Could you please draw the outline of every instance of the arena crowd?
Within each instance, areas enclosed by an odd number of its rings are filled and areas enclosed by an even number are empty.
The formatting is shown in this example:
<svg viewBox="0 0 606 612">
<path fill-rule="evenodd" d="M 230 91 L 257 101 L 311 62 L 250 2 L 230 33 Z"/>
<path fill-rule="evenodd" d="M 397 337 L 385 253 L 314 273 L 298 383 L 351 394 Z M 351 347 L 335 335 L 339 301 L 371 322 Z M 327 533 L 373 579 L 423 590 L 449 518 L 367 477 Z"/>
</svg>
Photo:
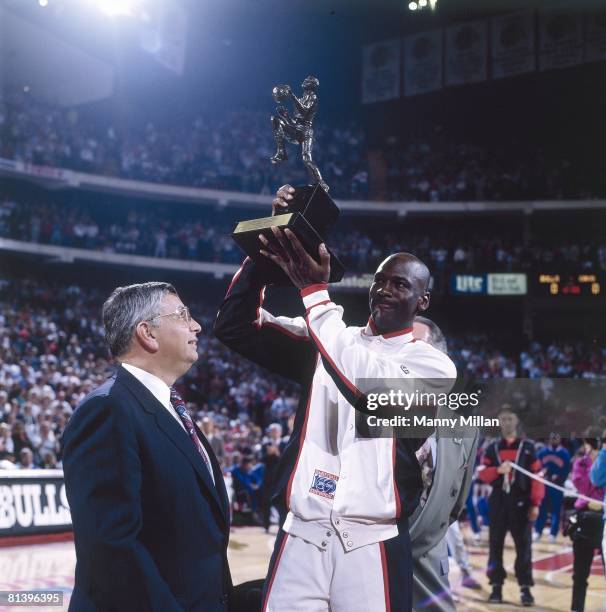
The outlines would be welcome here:
<svg viewBox="0 0 606 612">
<path fill-rule="evenodd" d="M 155 182 L 257 193 L 271 193 L 283 183 L 305 184 L 308 180 L 302 162 L 273 166 L 268 162 L 274 148 L 268 115 L 246 111 L 201 116 L 163 127 L 136 115 L 118 124 L 81 110 L 60 108 L 37 101 L 29 93 L 0 98 L 0 156 L 33 164 L 73 169 L 84 172 Z M 490 147 L 476 143 L 458 141 L 439 125 L 406 139 L 389 134 L 372 143 L 359 124 L 342 121 L 329 127 L 319 121 L 315 127 L 314 157 L 331 189 L 331 194 L 338 198 L 431 201 L 513 200 L 581 198 L 599 197 L 600 189 L 572 159 L 548 156 L 544 150 L 514 141 Z M 293 147 L 290 158 L 300 157 Z"/>
<path fill-rule="evenodd" d="M 49 200 L 32 202 L 30 197 L 16 197 L 9 193 L 0 196 L 0 236 L 28 242 L 89 249 L 103 252 L 226 263 L 239 263 L 243 255 L 230 236 L 237 220 L 233 213 L 223 213 L 204 207 L 185 207 L 178 209 L 165 204 L 150 203 L 146 206 L 119 206 L 113 201 L 75 204 Z M 518 271 L 553 265 L 575 272 L 586 270 L 606 270 L 606 243 L 598 236 L 547 242 L 534 239 L 524 245 L 521 231 L 502 227 L 484 232 L 465 233 L 457 232 L 455 237 L 447 225 L 434 227 L 431 233 L 415 230 L 415 225 L 405 220 L 392 225 L 389 231 L 369 227 L 365 220 L 352 218 L 339 225 L 330 237 L 330 245 L 350 270 L 364 272 L 377 266 L 386 252 L 409 251 L 431 264 L 437 275 L 444 272 Z"/>
</svg>

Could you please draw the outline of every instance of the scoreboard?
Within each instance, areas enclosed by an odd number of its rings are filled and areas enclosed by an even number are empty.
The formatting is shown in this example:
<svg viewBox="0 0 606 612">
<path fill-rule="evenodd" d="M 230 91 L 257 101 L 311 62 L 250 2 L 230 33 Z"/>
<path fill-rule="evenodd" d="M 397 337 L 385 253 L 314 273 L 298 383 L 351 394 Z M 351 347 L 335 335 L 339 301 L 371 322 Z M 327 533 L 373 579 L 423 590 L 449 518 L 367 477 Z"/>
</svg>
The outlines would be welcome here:
<svg viewBox="0 0 606 612">
<path fill-rule="evenodd" d="M 554 297 L 569 298 L 575 297 L 591 299 L 606 299 L 606 291 L 602 295 L 602 287 L 606 287 L 606 273 L 589 271 L 575 272 L 544 272 L 536 271 L 529 273 L 480 273 L 452 274 L 450 280 L 450 293 L 457 295 L 462 294 L 484 296 L 528 296 L 536 298 Z"/>
<path fill-rule="evenodd" d="M 538 282 L 537 293 L 541 295 L 562 296 L 600 296 L 603 282 L 601 276 L 591 272 L 584 272 L 580 273 L 542 273 L 538 275 L 537 280 Z"/>
</svg>

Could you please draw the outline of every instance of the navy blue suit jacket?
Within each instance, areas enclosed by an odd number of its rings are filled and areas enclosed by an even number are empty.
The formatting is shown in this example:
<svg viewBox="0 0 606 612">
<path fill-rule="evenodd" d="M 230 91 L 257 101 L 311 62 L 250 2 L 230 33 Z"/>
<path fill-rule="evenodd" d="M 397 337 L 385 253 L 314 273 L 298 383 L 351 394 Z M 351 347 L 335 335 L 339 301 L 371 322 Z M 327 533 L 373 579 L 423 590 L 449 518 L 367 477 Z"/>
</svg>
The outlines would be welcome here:
<svg viewBox="0 0 606 612">
<path fill-rule="evenodd" d="M 184 430 L 147 388 L 121 366 L 116 375 L 86 397 L 73 414 L 64 433 L 64 475 L 72 517 L 77 559 L 75 585 L 69 610 L 79 612 L 99 611 L 218 612 L 227 610 L 231 581 L 226 554 L 229 532 L 228 500 L 222 475 L 213 451 L 202 433 L 197 430 L 213 465 L 215 485 L 200 455 Z"/>
</svg>

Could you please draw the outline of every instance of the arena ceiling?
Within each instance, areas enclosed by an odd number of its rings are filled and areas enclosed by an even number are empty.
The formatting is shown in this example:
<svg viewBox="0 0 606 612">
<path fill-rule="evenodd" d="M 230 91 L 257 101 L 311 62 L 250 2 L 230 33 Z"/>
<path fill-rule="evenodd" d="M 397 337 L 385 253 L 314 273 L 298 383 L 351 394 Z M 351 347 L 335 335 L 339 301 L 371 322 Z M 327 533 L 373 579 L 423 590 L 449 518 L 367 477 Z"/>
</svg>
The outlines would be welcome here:
<svg viewBox="0 0 606 612">
<path fill-rule="evenodd" d="M 8 10 L 0 8 L 0 72 L 3 92 L 27 91 L 46 101 L 65 106 L 82 104 L 111 96 L 113 92 L 114 70 L 110 64 L 65 41 L 52 32 Z"/>
</svg>

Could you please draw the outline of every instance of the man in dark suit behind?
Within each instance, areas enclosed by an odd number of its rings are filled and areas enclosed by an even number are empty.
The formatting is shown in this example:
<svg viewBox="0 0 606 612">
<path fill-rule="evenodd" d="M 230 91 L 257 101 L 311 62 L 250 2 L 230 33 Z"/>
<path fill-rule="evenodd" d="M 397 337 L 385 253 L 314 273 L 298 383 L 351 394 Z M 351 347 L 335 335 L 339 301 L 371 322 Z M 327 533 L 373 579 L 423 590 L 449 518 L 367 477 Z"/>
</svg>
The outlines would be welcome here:
<svg viewBox="0 0 606 612">
<path fill-rule="evenodd" d="M 229 533 L 228 501 L 221 471 L 210 445 L 190 417 L 184 403 L 172 386 L 197 360 L 197 335 L 201 330 L 170 284 L 153 282 L 117 288 L 103 306 L 103 319 L 109 348 L 120 365 L 116 375 L 86 397 L 74 413 L 64 433 L 64 472 L 73 525 L 77 560 L 74 592 L 70 604 L 70 611 L 100 611 L 217 612 L 227 610 L 231 581 L 226 553 Z"/>
</svg>

